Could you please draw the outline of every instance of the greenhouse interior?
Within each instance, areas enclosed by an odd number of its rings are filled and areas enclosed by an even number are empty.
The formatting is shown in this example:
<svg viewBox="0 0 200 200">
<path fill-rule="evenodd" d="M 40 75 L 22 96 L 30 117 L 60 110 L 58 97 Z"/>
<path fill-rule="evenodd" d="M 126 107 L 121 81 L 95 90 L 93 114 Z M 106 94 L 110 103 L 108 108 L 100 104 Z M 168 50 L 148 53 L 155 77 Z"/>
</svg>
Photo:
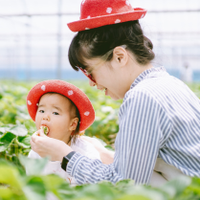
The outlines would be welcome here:
<svg viewBox="0 0 200 200">
<path fill-rule="evenodd" d="M 56 78 L 67 79 L 74 79 L 84 78 L 83 74 L 73 72 L 68 61 L 68 50 L 70 42 L 76 33 L 69 30 L 67 23 L 78 20 L 80 11 L 80 0 L 74 0 L 73 3 L 66 0 L 11 0 L 1 0 L 0 15 L 0 39 L 1 43 L 0 48 L 0 79 L 6 79 L 27 80 Z M 146 35 L 150 38 L 153 43 L 156 56 L 154 61 L 154 65 L 162 65 L 173 75 L 188 82 L 200 80 L 199 62 L 200 56 L 200 28 L 198 24 L 200 24 L 200 2 L 196 0 L 189 1 L 185 0 L 178 0 L 176 1 L 170 0 L 166 2 L 163 0 L 155 0 L 151 1 L 145 0 L 136 1 L 130 0 L 132 7 L 140 7 L 148 10 L 146 16 L 140 22 Z"/>
<path fill-rule="evenodd" d="M 133 147 L 139 147 L 143 144 L 134 140 L 133 144 L 128 140 L 127 145 L 119 134 L 123 134 L 120 127 L 131 122 L 130 120 L 136 119 L 135 128 L 122 129 L 125 133 L 141 129 L 137 116 L 138 107 L 134 109 L 133 114 L 129 116 L 129 109 L 124 109 L 129 98 L 113 98 L 108 93 L 107 88 L 101 88 L 87 72 L 75 71 L 70 64 L 68 56 L 68 51 L 72 40 L 77 33 L 70 30 L 67 24 L 80 19 L 81 7 L 86 1 L 92 3 L 98 0 L 0 0 L 0 151 L 0 200 L 63 200 L 67 199 L 82 200 L 182 200 L 200 200 L 200 146 L 198 142 L 200 138 L 200 55 L 200 0 L 102 0 L 102 2 L 123 2 L 134 8 L 142 8 L 147 10 L 146 17 L 139 19 L 144 35 L 150 39 L 153 44 L 153 51 L 156 57 L 151 61 L 153 69 L 163 66 L 169 75 L 175 77 L 172 82 L 177 81 L 175 87 L 166 88 L 166 93 L 183 84 L 183 91 L 179 90 L 173 100 L 182 112 L 176 112 L 170 94 L 162 102 L 169 101 L 169 112 L 166 116 L 171 117 L 175 112 L 175 117 L 170 121 L 173 125 L 169 128 L 165 122 L 166 117 L 160 116 L 154 121 L 146 116 L 157 106 L 150 106 L 149 110 L 141 120 L 146 121 L 143 139 L 146 139 L 146 148 L 142 148 L 136 152 L 132 152 Z M 93 114 L 91 121 L 87 128 L 78 131 L 77 136 L 73 131 L 65 145 L 71 148 L 72 137 L 86 138 L 86 142 L 91 148 L 94 155 L 98 155 L 98 159 L 92 162 L 93 156 L 88 163 L 84 162 L 77 168 L 73 166 L 68 170 L 60 167 L 64 163 L 66 167 L 73 157 L 74 153 L 80 159 L 75 161 L 81 163 L 86 156 L 80 157 L 73 151 L 70 158 L 63 157 L 62 161 L 51 157 L 55 146 L 50 146 L 49 150 L 52 154 L 42 154 L 42 150 L 37 152 L 33 152 L 34 144 L 45 139 L 54 142 L 60 139 L 56 137 L 51 138 L 52 129 L 45 124 L 37 124 L 38 114 L 44 115 L 44 109 L 40 110 L 42 99 L 45 105 L 51 102 L 49 97 L 44 100 L 46 93 L 46 85 L 49 80 L 53 89 L 58 83 L 67 84 L 69 91 L 62 92 L 62 97 L 68 95 L 72 106 L 76 109 L 76 116 L 79 121 L 75 120 L 76 126 L 82 129 L 82 120 Z M 179 144 L 181 149 L 176 149 L 171 142 L 167 147 L 163 146 L 157 148 L 158 153 L 163 147 L 165 154 L 170 149 L 175 161 L 174 166 L 170 165 L 170 158 L 166 157 L 169 168 L 165 168 L 165 172 L 156 171 L 156 167 L 164 166 L 156 164 L 159 157 L 151 159 L 147 155 L 152 150 L 147 148 L 154 146 L 150 137 L 147 133 L 151 129 L 145 128 L 161 121 L 165 130 L 182 130 L 179 138 L 164 136 L 166 141 L 175 140 L 175 144 Z M 151 165 L 152 174 L 148 174 L 147 169 L 143 162 L 134 162 L 134 158 L 143 158 L 147 156 L 150 163 L 154 159 L 155 168 Z M 161 183 L 157 182 L 155 187 L 151 182 L 154 172 L 165 180 Z M 70 98 L 76 93 L 72 90 L 75 86 L 81 95 L 75 104 Z M 182 93 L 189 91 L 191 95 L 186 99 L 189 103 L 185 106 L 184 101 L 178 92 Z M 146 100 L 144 107 L 150 105 L 151 101 L 145 98 L 137 103 L 143 111 L 143 104 Z M 188 153 L 189 156 L 185 159 L 187 167 L 182 166 L 176 168 L 176 163 L 182 163 L 181 158 Z M 119 144 L 124 145 L 124 151 L 120 158 L 116 156 L 119 151 Z M 198 134 L 191 138 L 187 135 L 188 127 Z M 61 94 L 61 89 L 54 89 L 47 91 L 53 95 Z M 193 171 L 185 172 L 188 166 L 197 169 L 195 175 L 191 175 Z M 139 178 L 146 181 L 137 185 L 138 171 L 143 171 Z M 45 171 L 50 162 L 54 166 L 52 173 Z M 59 106 L 54 106 L 53 115 L 59 116 Z M 122 166 L 125 177 L 117 176 Z M 119 168 L 115 168 L 115 163 L 124 161 Z M 91 178 L 100 171 L 103 172 L 99 177 Z M 187 118 L 189 112 L 188 107 L 195 111 Z M 106 152 L 110 161 L 103 161 Z M 28 99 L 32 95 L 38 100 L 33 104 L 34 99 Z M 87 108 L 80 117 L 80 109 Z M 66 170 L 74 175 L 74 177 L 66 175 Z M 46 148 L 46 143 L 41 143 L 41 149 Z M 81 103 L 82 96 L 89 101 Z M 129 177 L 127 173 L 134 174 L 135 179 Z M 90 174 L 83 171 L 95 169 Z M 156 114 L 153 110 L 152 118 L 155 119 Z M 130 171 L 130 167 L 136 166 L 134 171 Z M 29 110 L 32 105 L 36 106 L 33 110 Z M 128 113 L 122 116 L 123 109 Z M 59 127 L 59 119 L 55 124 Z M 84 149 L 79 148 L 85 155 Z M 195 159 L 191 156 L 195 152 Z M 62 147 L 62 143 L 56 143 Z M 131 159 L 126 155 L 132 155 Z M 35 155 L 34 159 L 29 156 Z M 38 89 L 33 90 L 37 85 Z M 50 120 L 47 116 L 45 120 Z M 184 121 L 179 121 L 180 117 Z M 191 119 L 189 123 L 186 119 Z M 64 178 L 58 174 L 63 174 Z M 91 161 L 91 165 L 87 164 Z"/>
</svg>

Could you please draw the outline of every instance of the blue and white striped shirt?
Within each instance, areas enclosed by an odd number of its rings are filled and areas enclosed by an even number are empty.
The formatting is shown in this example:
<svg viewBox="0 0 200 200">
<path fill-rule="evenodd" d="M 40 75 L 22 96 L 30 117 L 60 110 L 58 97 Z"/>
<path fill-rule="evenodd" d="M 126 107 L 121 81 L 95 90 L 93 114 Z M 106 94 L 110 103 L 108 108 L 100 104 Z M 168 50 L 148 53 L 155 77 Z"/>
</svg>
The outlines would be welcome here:
<svg viewBox="0 0 200 200">
<path fill-rule="evenodd" d="M 167 163 L 174 166 L 187 175 L 200 177 L 200 101 L 196 95 L 182 82 L 176 78 L 169 75 L 165 70 L 163 66 L 159 68 L 152 68 L 145 71 L 138 76 L 131 86 L 130 90 L 126 93 L 119 112 L 119 131 L 116 138 L 115 145 L 115 153 L 114 162 L 109 165 L 102 164 L 99 160 L 93 160 L 76 153 L 70 160 L 67 167 L 67 172 L 76 178 L 78 184 L 89 183 L 95 183 L 103 180 L 107 180 L 115 183 L 122 179 L 133 179 L 137 183 L 148 184 L 150 180 L 155 164 L 157 157 L 161 158 Z"/>
</svg>

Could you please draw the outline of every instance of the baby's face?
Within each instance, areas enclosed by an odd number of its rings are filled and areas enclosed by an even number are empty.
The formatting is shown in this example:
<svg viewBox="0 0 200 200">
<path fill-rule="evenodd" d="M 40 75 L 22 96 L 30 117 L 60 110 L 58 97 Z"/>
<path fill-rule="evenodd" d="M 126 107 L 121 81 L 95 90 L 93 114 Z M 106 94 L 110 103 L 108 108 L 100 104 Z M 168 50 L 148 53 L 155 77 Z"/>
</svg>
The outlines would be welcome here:
<svg viewBox="0 0 200 200">
<path fill-rule="evenodd" d="M 59 94 L 53 93 L 47 93 L 42 96 L 39 102 L 35 120 L 36 126 L 38 130 L 43 125 L 47 126 L 50 132 L 46 135 L 49 137 L 61 140 L 67 143 L 71 134 L 70 127 L 72 119 L 71 117 L 70 110 L 71 103 L 70 102 L 67 98 Z"/>
</svg>

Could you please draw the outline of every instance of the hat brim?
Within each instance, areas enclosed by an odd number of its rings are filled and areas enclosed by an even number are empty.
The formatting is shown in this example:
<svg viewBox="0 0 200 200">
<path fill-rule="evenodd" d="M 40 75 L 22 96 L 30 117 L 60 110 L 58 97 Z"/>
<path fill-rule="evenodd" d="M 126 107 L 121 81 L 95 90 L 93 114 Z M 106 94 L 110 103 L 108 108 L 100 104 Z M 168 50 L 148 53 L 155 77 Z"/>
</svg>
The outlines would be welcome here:
<svg viewBox="0 0 200 200">
<path fill-rule="evenodd" d="M 80 125 L 79 130 L 82 131 L 86 129 L 94 122 L 95 116 L 95 112 L 90 100 L 89 99 L 85 93 L 75 86 L 74 85 L 64 81 L 58 80 L 46 80 L 48 81 L 43 81 L 34 86 L 29 92 L 27 96 L 27 105 L 28 111 L 34 122 L 35 118 L 38 107 L 39 99 L 40 101 L 41 96 L 49 92 L 53 92 L 58 93 L 65 96 L 73 102 L 76 106 L 79 112 L 80 116 Z"/>
<path fill-rule="evenodd" d="M 125 22 L 137 20 L 143 18 L 146 14 L 147 10 L 140 8 L 134 8 L 132 11 L 119 13 L 117 14 L 112 14 L 94 17 L 93 17 L 72 22 L 71 22 L 67 24 L 70 30 L 74 32 L 86 30 L 95 28 L 103 26 L 108 25 Z"/>
</svg>

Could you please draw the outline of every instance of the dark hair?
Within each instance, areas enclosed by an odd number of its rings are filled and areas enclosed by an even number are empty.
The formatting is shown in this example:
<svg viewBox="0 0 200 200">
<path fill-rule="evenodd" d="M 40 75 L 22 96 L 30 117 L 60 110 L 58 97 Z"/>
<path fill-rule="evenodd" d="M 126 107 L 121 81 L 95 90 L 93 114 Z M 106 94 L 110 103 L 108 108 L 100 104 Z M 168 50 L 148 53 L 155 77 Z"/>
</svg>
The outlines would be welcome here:
<svg viewBox="0 0 200 200">
<path fill-rule="evenodd" d="M 106 55 L 105 60 L 108 61 L 112 58 L 112 51 L 115 47 L 123 45 L 134 54 L 136 59 L 138 63 L 143 65 L 147 64 L 154 59 L 155 55 L 153 51 L 153 45 L 151 41 L 144 35 L 138 20 L 134 20 L 136 21 L 131 21 L 127 22 L 110 25 L 104 26 L 97 28 L 78 32 L 73 39 L 70 45 L 68 55 L 69 61 L 71 65 L 74 69 L 78 71 L 78 66 L 84 69 L 88 67 L 84 64 L 84 58 L 89 59 L 97 57 L 101 57 Z"/>
</svg>

